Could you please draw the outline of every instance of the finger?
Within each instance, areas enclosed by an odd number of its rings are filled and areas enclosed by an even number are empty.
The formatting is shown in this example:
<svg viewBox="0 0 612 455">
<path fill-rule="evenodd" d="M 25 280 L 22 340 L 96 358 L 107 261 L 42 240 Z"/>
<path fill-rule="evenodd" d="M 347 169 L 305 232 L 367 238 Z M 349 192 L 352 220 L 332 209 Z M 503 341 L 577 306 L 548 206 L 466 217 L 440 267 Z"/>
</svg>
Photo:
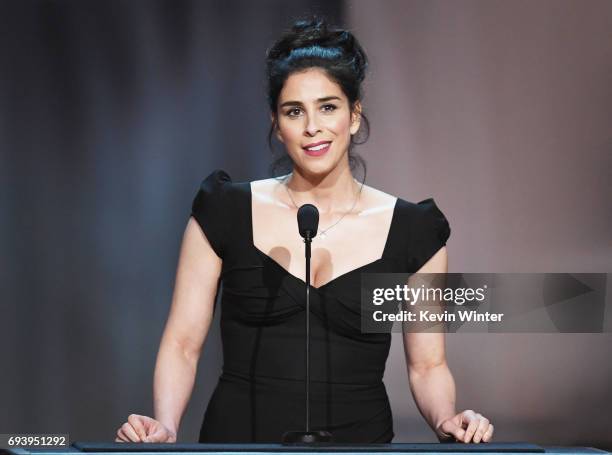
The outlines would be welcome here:
<svg viewBox="0 0 612 455">
<path fill-rule="evenodd" d="M 123 441 L 121 442 L 130 442 L 129 438 L 126 436 L 121 427 L 117 432 L 117 437 Z"/>
<path fill-rule="evenodd" d="M 469 419 L 469 423 L 464 435 L 463 442 L 468 443 L 470 442 L 479 425 L 479 420 L 478 418 L 474 418 L 470 420 Z"/>
<path fill-rule="evenodd" d="M 131 424 L 127 422 L 126 422 L 122 425 L 121 429 L 122 429 L 124 434 L 128 437 L 131 442 L 141 442 L 140 438 L 135 431 Z"/>
<path fill-rule="evenodd" d="M 472 410 L 465 410 L 459 414 L 461 418 L 461 422 L 460 425 L 464 428 L 468 426 L 470 422 L 477 418 L 477 414 Z"/>
<path fill-rule="evenodd" d="M 489 442 L 491 441 L 494 430 L 494 426 L 491 424 L 490 423 L 489 427 L 483 436 L 482 441 L 485 442 Z"/>
<path fill-rule="evenodd" d="M 473 442 L 476 443 L 480 443 L 483 436 L 488 429 L 489 425 L 489 420 L 484 417 L 480 416 L 480 423 L 479 421 L 478 427 L 473 437 Z"/>
<path fill-rule="evenodd" d="M 138 418 L 147 432 L 148 433 L 155 429 L 159 422 L 153 418 L 149 417 L 150 416 L 139 415 Z"/>
<path fill-rule="evenodd" d="M 119 437 L 119 433 L 118 431 L 115 439 L 115 442 L 126 442 L 123 438 Z"/>
<path fill-rule="evenodd" d="M 146 437 L 147 433 L 145 426 L 142 421 L 141 416 L 134 414 L 128 415 L 128 421 L 138 436 L 140 441 L 141 441 Z"/>
<path fill-rule="evenodd" d="M 449 435 L 452 435 L 456 440 L 460 441 L 463 439 L 465 432 L 462 428 L 454 423 L 449 419 L 442 424 L 441 428 L 443 432 Z"/>
</svg>

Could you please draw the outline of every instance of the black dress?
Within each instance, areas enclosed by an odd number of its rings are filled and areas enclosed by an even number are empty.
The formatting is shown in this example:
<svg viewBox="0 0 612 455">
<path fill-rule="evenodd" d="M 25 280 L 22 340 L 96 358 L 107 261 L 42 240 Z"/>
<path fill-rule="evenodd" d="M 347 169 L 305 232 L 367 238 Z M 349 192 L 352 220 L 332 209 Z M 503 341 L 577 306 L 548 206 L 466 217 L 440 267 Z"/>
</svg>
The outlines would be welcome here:
<svg viewBox="0 0 612 455">
<path fill-rule="evenodd" d="M 234 183 L 226 172 L 217 169 L 204 180 L 193 202 L 191 215 L 196 219 L 214 250 L 222 260 L 221 336 L 223 349 L 223 370 L 204 415 L 199 441 L 232 443 L 251 442 L 279 443 L 284 431 L 304 429 L 305 414 L 304 401 L 305 354 L 304 349 L 305 315 L 304 281 L 289 273 L 279 264 L 254 246 L 252 232 L 251 191 L 249 182 Z M 324 429 L 333 433 L 335 442 L 369 443 L 390 442 L 394 435 L 390 403 L 382 380 L 392 335 L 361 333 L 360 310 L 360 272 L 415 272 L 444 245 L 450 234 L 448 222 L 431 198 L 416 204 L 397 198 L 382 258 L 343 274 L 310 292 L 311 318 L 311 430 Z"/>
</svg>

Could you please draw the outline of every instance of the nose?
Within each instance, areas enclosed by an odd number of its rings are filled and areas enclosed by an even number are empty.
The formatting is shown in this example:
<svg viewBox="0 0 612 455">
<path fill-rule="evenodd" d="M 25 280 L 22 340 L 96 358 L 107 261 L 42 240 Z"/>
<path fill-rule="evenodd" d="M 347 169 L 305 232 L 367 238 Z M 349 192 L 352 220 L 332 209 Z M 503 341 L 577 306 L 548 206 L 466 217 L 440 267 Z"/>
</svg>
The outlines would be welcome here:
<svg viewBox="0 0 612 455">
<path fill-rule="evenodd" d="M 318 124 L 318 120 L 316 115 L 308 115 L 307 118 L 305 127 L 305 131 L 306 135 L 311 136 L 315 136 L 317 132 L 321 131 L 319 126 Z"/>
</svg>

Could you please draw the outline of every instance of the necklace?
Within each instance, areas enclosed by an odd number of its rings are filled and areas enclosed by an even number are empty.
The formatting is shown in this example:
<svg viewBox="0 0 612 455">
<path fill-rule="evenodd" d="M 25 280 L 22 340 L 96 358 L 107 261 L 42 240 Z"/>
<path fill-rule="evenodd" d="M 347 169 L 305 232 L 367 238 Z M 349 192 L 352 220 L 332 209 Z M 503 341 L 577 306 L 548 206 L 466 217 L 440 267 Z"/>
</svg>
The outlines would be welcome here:
<svg viewBox="0 0 612 455">
<path fill-rule="evenodd" d="M 359 190 L 356 195 L 352 205 L 350 209 L 346 212 L 334 223 L 328 227 L 320 231 L 316 237 L 312 240 L 314 240 L 318 238 L 323 239 L 327 238 L 326 233 L 335 226 L 348 214 L 353 210 L 356 205 L 358 199 L 363 187 L 363 183 L 361 183 Z M 293 198 L 290 192 L 287 184 L 283 182 L 285 189 L 295 208 L 299 208 L 298 207 Z"/>
</svg>

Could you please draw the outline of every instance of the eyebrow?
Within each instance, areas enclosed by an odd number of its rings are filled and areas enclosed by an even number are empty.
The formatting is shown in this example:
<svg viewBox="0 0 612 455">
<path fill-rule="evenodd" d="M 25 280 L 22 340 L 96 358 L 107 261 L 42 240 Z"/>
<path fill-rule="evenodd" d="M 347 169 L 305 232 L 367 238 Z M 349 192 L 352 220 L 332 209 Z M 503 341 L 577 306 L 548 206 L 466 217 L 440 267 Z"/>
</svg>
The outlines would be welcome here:
<svg viewBox="0 0 612 455">
<path fill-rule="evenodd" d="M 332 100 L 341 100 L 339 97 L 335 96 L 327 96 L 329 97 L 325 97 L 317 99 L 318 102 L 324 102 Z M 282 107 L 296 105 L 302 105 L 302 103 L 298 101 L 286 101 L 279 106 Z"/>
</svg>

